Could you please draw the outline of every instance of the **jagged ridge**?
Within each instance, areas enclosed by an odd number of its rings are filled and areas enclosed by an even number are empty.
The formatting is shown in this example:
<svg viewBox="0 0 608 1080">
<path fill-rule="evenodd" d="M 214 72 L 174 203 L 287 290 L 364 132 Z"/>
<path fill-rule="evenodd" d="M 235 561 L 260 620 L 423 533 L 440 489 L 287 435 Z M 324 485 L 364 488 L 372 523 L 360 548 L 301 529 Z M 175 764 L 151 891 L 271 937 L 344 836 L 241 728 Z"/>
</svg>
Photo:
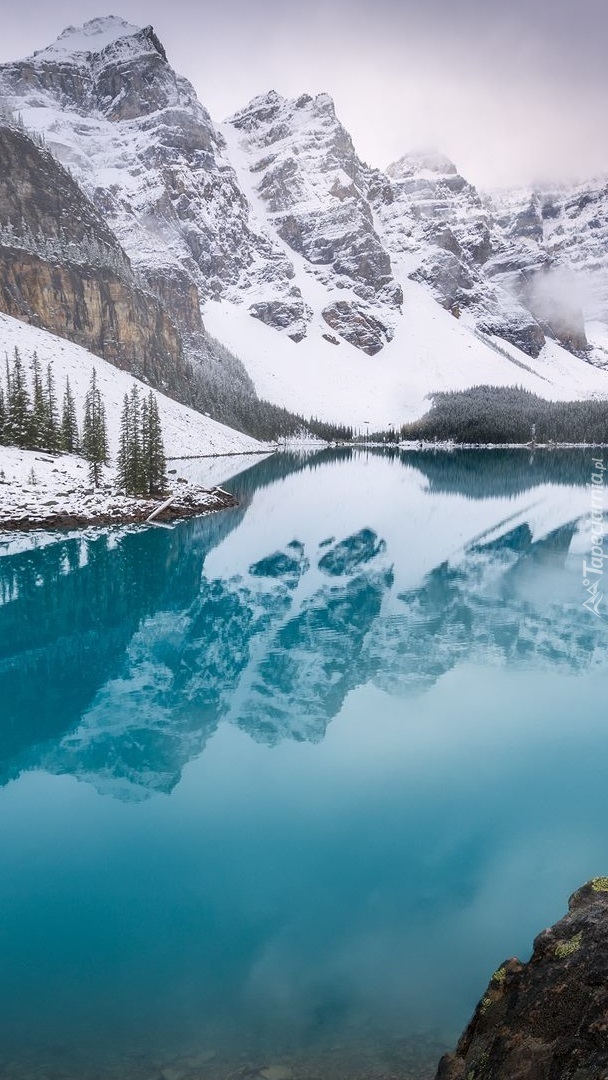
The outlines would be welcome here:
<svg viewBox="0 0 608 1080">
<path fill-rule="evenodd" d="M 278 369 L 310 364 L 311 348 L 339 373 L 331 409 L 332 419 L 350 419 L 335 413 L 354 354 L 387 352 L 392 358 L 383 393 L 403 410 L 409 384 L 435 378 L 425 391 L 466 384 L 468 369 L 460 367 L 468 349 L 477 368 L 487 361 L 490 382 L 513 384 L 522 380 L 514 366 L 495 364 L 486 338 L 498 336 L 533 357 L 558 355 L 544 343 L 551 337 L 579 356 L 602 364 L 608 354 L 589 350 L 580 306 L 568 285 L 569 264 L 575 265 L 574 223 L 594 235 L 582 259 L 599 298 L 593 313 L 602 313 L 605 264 L 597 239 L 604 227 L 602 193 L 580 196 L 576 206 L 566 199 L 556 217 L 554 204 L 498 205 L 479 194 L 444 156 L 431 153 L 404 156 L 384 174 L 362 163 L 327 94 L 286 100 L 274 91 L 252 101 L 221 129 L 214 125 L 189 82 L 173 71 L 155 31 L 108 16 L 65 31 L 50 48 L 0 69 L 0 91 L 12 107 L 22 112 L 28 125 L 41 130 L 111 227 L 136 271 L 177 322 L 189 361 L 205 355 L 200 302 L 218 333 L 217 304 L 231 315 L 225 343 L 241 349 L 258 390 L 271 386 L 276 402 L 301 407 L 286 396 Z M 459 318 L 465 332 L 429 313 L 414 284 L 430 291 L 444 309 Z M 269 328 L 270 336 L 234 331 L 244 312 Z M 606 393 L 608 381 L 586 377 L 573 359 L 574 382 Z M 407 354 L 403 392 L 396 383 L 398 360 Z M 371 364 L 363 396 L 376 386 L 375 368 Z M 562 217 L 571 223 L 566 237 L 560 229 Z M 486 337 L 466 339 L 475 327 Z M 534 380 L 527 387 L 543 392 Z"/>
</svg>

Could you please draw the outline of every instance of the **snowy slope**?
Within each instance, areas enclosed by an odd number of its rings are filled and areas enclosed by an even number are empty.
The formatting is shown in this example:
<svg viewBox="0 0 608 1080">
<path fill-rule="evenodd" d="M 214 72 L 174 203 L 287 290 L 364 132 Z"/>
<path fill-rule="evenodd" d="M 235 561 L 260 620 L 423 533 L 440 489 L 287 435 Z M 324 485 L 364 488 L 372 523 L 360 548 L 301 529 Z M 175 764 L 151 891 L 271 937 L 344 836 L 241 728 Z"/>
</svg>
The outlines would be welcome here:
<svg viewBox="0 0 608 1080">
<path fill-rule="evenodd" d="M 363 429 L 367 421 L 372 429 L 400 424 L 423 415 L 431 405 L 427 397 L 435 391 L 467 388 L 474 385 L 521 386 L 547 399 L 564 401 L 595 396 L 608 397 L 608 374 L 573 356 L 554 342 L 548 342 L 535 360 L 498 338 L 495 345 L 514 357 L 511 361 L 475 335 L 473 325 L 456 319 L 438 305 L 423 285 L 403 280 L 404 311 L 393 340 L 372 360 L 344 341 L 337 348 L 323 340 L 321 323 L 311 325 L 306 339 L 298 344 L 279 338 L 272 328 L 259 323 L 253 325 L 246 312 L 226 304 L 210 303 L 205 308 L 205 323 L 212 334 L 243 358 L 260 396 L 303 413 L 352 424 Z"/>
<path fill-rule="evenodd" d="M 437 155 L 430 162 L 411 154 L 392 167 L 390 203 L 385 205 L 375 189 L 379 178 L 359 162 L 350 144 L 337 155 L 333 144 L 342 131 L 325 99 L 305 99 L 302 107 L 272 94 L 253 103 L 221 128 L 233 168 L 251 207 L 251 220 L 257 231 L 269 233 L 274 246 L 282 246 L 294 269 L 294 284 L 304 300 L 309 319 L 306 336 L 296 344 L 262 323 L 253 326 L 243 305 L 207 302 L 203 312 L 208 330 L 242 358 L 261 396 L 294 410 L 363 427 L 395 425 L 422 415 L 428 407 L 428 394 L 444 389 L 463 389 L 479 383 L 522 386 L 552 401 L 597 395 L 608 396 L 607 376 L 549 339 L 536 359 L 492 335 L 477 336 L 474 332 L 478 324 L 491 328 L 499 315 L 516 340 L 525 340 L 529 324 L 543 337 L 533 317 L 503 289 L 480 285 L 479 274 L 471 283 L 469 312 L 459 321 L 438 302 L 435 279 L 411 279 L 432 253 L 447 255 L 437 246 L 448 231 L 459 248 L 460 261 L 471 265 L 487 255 L 494 224 L 478 193 L 457 174 L 454 165 Z M 321 243 L 329 193 L 341 181 L 355 214 L 363 193 L 372 199 L 375 232 L 391 254 L 391 280 L 403 293 L 403 307 L 399 310 L 378 294 L 374 306 L 393 336 L 372 359 L 342 337 L 329 341 L 324 311 L 333 295 L 357 303 L 356 282 L 335 274 L 335 264 L 316 264 L 286 243 L 285 221 L 317 219 L 307 244 Z M 253 295 L 266 302 L 270 290 L 264 287 Z M 311 140 L 311 130 L 319 130 L 319 138 Z M 508 355 L 497 352 L 491 341 Z"/>
<path fill-rule="evenodd" d="M 157 35 L 112 16 L 67 29 L 53 45 L 27 59 L 0 67 L 0 92 L 29 126 L 43 134 L 105 216 L 148 285 L 176 309 L 185 289 L 196 284 L 207 328 L 242 359 L 260 395 L 302 413 L 360 425 L 399 424 L 424 412 L 430 392 L 482 383 L 523 386 L 550 399 L 608 395 L 608 375 L 550 341 L 551 329 L 531 311 L 518 279 L 557 258 L 574 264 L 580 230 L 586 271 L 601 263 L 606 204 L 598 186 L 596 202 L 562 200 L 559 219 L 547 218 L 544 237 L 539 215 L 516 201 L 502 208 L 489 205 L 442 155 L 406 155 L 385 175 L 362 163 L 327 94 L 288 100 L 273 92 L 254 100 L 221 128 L 214 124 L 189 82 L 172 70 Z M 607 361 L 602 303 L 589 310 L 595 317 L 590 358 L 600 365 Z M 509 355 L 499 354 L 488 337 L 494 335 Z M 593 281 L 602 292 L 602 274 Z"/>
<path fill-rule="evenodd" d="M 0 357 L 6 352 L 10 357 L 15 347 L 19 350 L 26 367 L 31 354 L 36 351 L 43 367 L 52 362 L 58 398 L 62 397 L 66 378 L 69 377 L 79 417 L 81 417 L 84 398 L 89 385 L 92 371 L 96 370 L 99 389 L 103 396 L 107 414 L 110 454 L 114 456 L 118 446 L 120 415 L 124 396 L 136 383 L 146 394 L 150 389 L 131 376 L 78 346 L 0 313 Z M 196 412 L 158 393 L 157 395 L 167 457 L 178 457 L 196 455 L 216 455 L 264 452 L 264 447 L 257 441 Z M 5 449 L 0 448 L 0 462 Z"/>
</svg>

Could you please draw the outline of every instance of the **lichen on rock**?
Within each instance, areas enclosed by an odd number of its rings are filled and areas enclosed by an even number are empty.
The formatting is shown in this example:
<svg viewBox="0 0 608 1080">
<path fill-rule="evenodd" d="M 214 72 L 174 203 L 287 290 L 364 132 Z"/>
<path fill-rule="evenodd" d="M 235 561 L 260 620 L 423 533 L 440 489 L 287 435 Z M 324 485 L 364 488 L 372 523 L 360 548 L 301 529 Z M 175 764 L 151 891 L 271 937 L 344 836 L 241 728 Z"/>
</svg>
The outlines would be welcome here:
<svg viewBox="0 0 608 1080">
<path fill-rule="evenodd" d="M 510 959 L 496 971 L 455 1051 L 444 1056 L 439 1065 L 435 1080 L 570 1080 L 601 1080 L 608 1075 L 608 877 L 596 877 L 570 897 L 568 914 L 554 926 L 540 933 L 534 943 L 533 955 L 527 964 Z"/>
</svg>

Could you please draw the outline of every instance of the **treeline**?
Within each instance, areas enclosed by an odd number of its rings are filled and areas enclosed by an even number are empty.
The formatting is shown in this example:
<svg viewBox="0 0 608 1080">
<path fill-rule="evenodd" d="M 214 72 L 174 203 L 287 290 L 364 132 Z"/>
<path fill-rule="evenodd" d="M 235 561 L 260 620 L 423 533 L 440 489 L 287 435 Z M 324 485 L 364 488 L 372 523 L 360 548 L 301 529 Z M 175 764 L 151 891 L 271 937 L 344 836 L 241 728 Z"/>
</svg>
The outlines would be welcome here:
<svg viewBox="0 0 608 1080">
<path fill-rule="evenodd" d="M 258 400 L 258 407 L 260 411 L 258 425 L 266 424 L 269 434 L 257 437 L 268 439 L 279 438 L 306 438 L 312 436 L 327 442 L 350 442 L 353 437 L 353 429 L 349 426 L 320 420 L 315 417 L 311 418 L 306 418 L 302 415 L 292 413 L 285 409 L 264 400 Z"/>
<path fill-rule="evenodd" d="M 167 482 L 165 453 L 157 400 L 153 390 L 145 396 L 141 394 L 138 385 L 134 384 L 130 393 L 124 396 L 117 464 L 118 484 L 127 494 L 160 495 L 166 488 Z"/>
<path fill-rule="evenodd" d="M 313 418 L 304 422 L 305 427 L 314 435 L 319 438 L 329 442 L 351 442 L 353 438 L 353 430 L 352 426 L 336 424 L 322 421 Z"/>
<path fill-rule="evenodd" d="M 58 402 L 52 365 L 48 364 L 43 370 L 36 352 L 34 352 L 27 371 L 17 347 L 11 360 L 6 355 L 4 371 L 4 386 L 0 380 L 0 444 L 11 445 L 26 449 L 79 453 L 81 448 L 81 439 L 75 404 L 68 377 L 66 381 L 61 404 Z"/>
<path fill-rule="evenodd" d="M 90 478 L 95 487 L 101 482 L 102 466 L 109 463 L 109 457 L 105 408 L 94 369 L 85 399 L 82 421 L 79 426 L 74 396 L 67 376 L 60 408 L 58 402 L 52 365 L 48 364 L 43 372 L 37 353 L 33 352 L 28 373 L 19 351 L 16 347 L 11 361 L 5 356 L 5 386 L 0 385 L 0 445 L 16 446 L 23 449 L 82 454 L 89 464 Z"/>
<path fill-rule="evenodd" d="M 401 435 L 404 440 L 451 440 L 461 443 L 608 443 L 608 401 L 595 399 L 582 401 L 560 402 L 547 401 L 522 388 L 498 387 L 483 385 L 466 390 L 439 392 L 433 395 L 431 409 L 421 419 L 402 427 Z"/>
<path fill-rule="evenodd" d="M 221 422 L 262 441 L 268 441 L 305 435 L 311 435 L 327 441 L 350 441 L 353 434 L 352 427 L 335 423 L 328 423 L 312 418 L 306 418 L 258 397 L 253 383 L 240 359 L 207 332 L 202 345 L 204 362 L 195 368 L 194 375 L 197 391 L 194 407 Z"/>
<path fill-rule="evenodd" d="M 103 466 L 110 464 L 106 411 L 94 368 L 85 398 L 82 418 L 79 424 L 76 406 L 68 376 L 66 380 L 61 402 L 58 401 L 51 362 L 43 369 L 35 351 L 27 369 L 16 347 L 11 361 L 6 356 L 4 386 L 0 378 L 0 445 L 13 446 L 28 450 L 81 454 L 88 463 L 91 483 L 96 487 L 101 483 Z M 144 396 L 135 382 L 130 393 L 124 395 L 117 465 L 118 483 L 127 495 L 159 495 L 166 487 L 166 463 L 158 404 L 154 390 Z"/>
<path fill-rule="evenodd" d="M 354 441 L 361 443 L 388 444 L 398 444 L 400 437 L 399 431 L 392 426 L 386 429 L 381 429 L 364 434 L 359 434 Z"/>
<path fill-rule="evenodd" d="M 309 418 L 291 412 L 287 409 L 262 399 L 255 398 L 239 409 L 237 420 L 231 425 L 262 441 L 272 441 L 281 439 L 314 437 L 329 442 L 351 441 L 353 437 L 353 427 L 345 425 L 322 421 L 315 417 Z"/>
<path fill-rule="evenodd" d="M 10 222 L 4 224 L 0 222 L 0 245 L 27 251 L 40 257 L 45 260 L 58 260 L 65 263 L 110 270 L 119 278 L 129 284 L 133 283 L 145 288 L 145 284 L 135 274 L 128 258 L 119 246 L 113 247 L 101 241 L 92 233 L 85 234 L 77 240 L 67 237 L 64 230 L 59 230 L 58 235 L 47 235 L 40 232 L 35 234 L 28 223 L 22 218 L 17 225 Z"/>
</svg>

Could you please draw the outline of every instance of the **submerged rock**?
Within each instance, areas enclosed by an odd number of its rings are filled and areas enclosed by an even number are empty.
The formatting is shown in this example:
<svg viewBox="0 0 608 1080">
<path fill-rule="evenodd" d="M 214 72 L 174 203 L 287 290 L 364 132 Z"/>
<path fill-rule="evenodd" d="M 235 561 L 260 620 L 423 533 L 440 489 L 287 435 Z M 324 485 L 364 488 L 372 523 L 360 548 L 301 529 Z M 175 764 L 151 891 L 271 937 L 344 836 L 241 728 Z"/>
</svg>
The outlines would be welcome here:
<svg viewBox="0 0 608 1080">
<path fill-rule="evenodd" d="M 588 882 L 570 898 L 568 915 L 536 938 L 531 960 L 524 965 L 516 959 L 509 959 L 496 971 L 454 1053 L 446 1055 L 440 1063 L 435 1080 L 601 1080 L 608 1076 L 608 878 L 600 877 Z"/>
<path fill-rule="evenodd" d="M 265 1080 L 291 1080 L 293 1074 L 291 1068 L 280 1065 L 271 1065 L 262 1069 L 259 1075 Z"/>
</svg>

